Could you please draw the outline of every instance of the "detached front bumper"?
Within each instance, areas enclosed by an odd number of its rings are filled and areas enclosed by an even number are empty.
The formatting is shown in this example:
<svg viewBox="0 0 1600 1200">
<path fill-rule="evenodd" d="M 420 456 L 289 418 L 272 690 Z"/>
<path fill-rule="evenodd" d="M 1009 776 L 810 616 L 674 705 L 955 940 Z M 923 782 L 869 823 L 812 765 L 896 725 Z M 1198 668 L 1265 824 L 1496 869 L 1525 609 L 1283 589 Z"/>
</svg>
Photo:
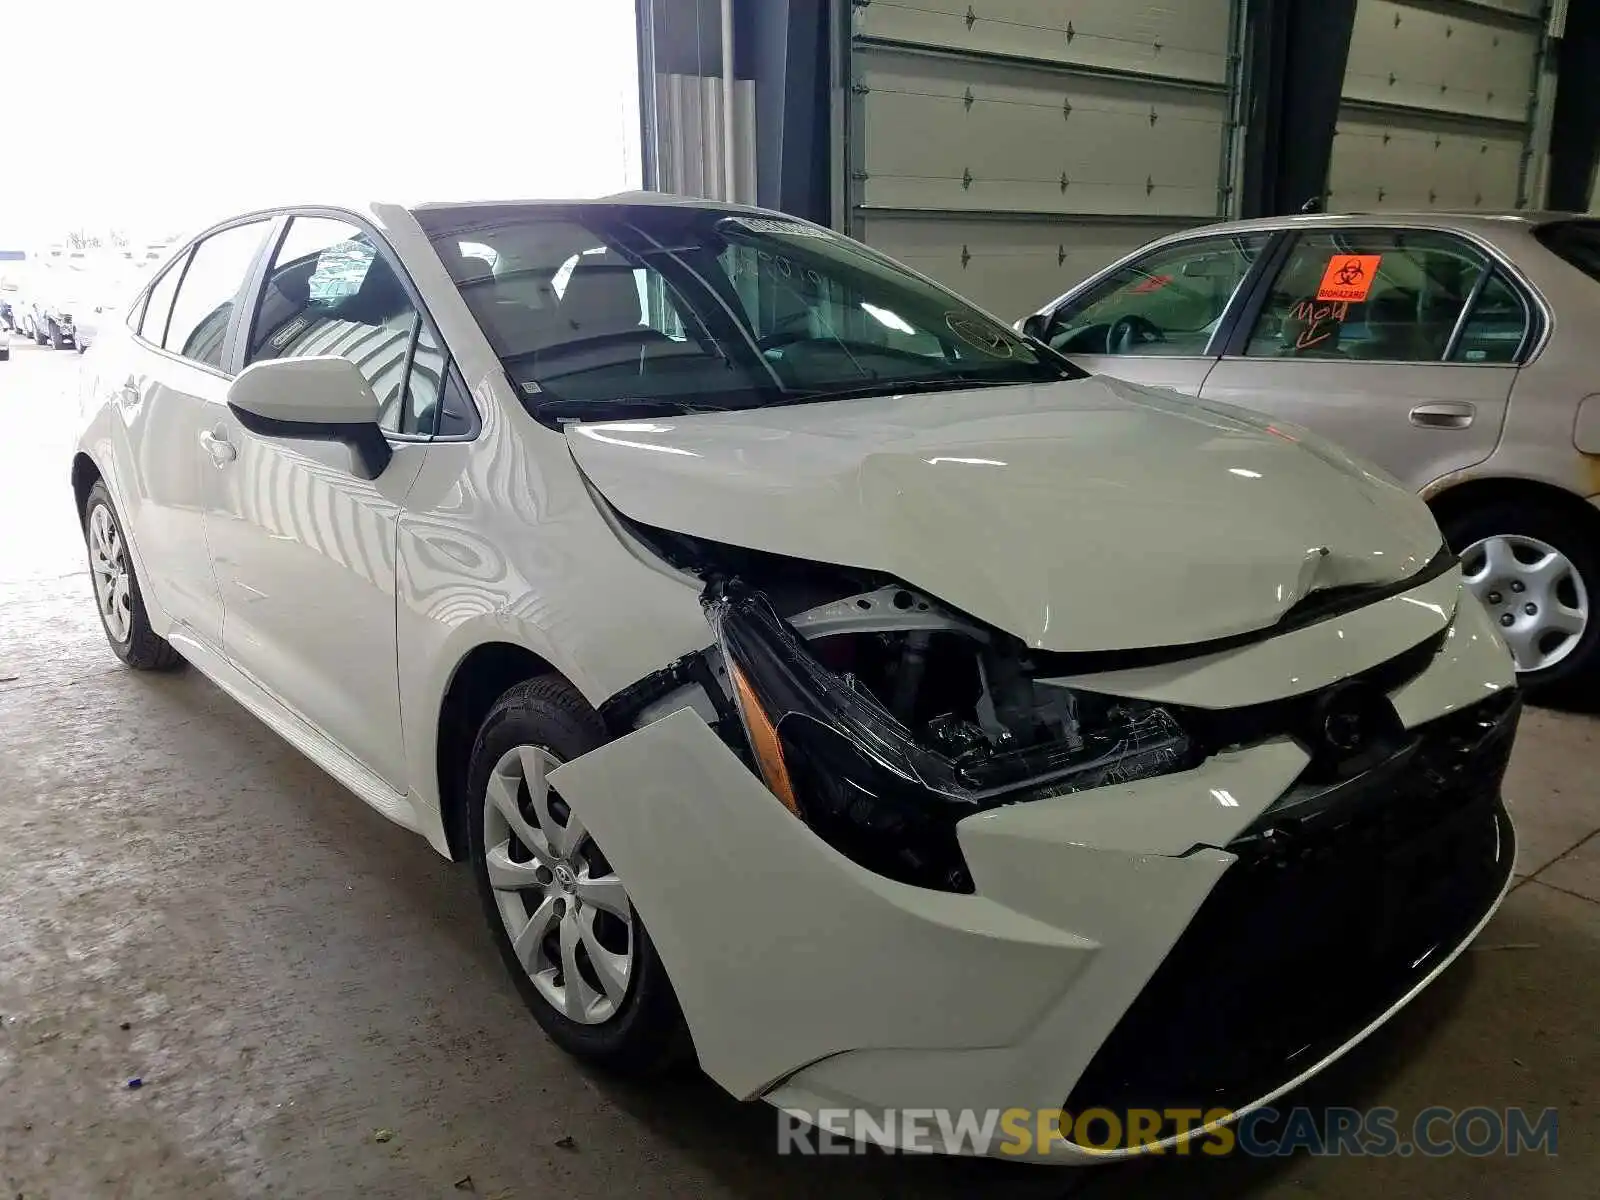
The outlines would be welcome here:
<svg viewBox="0 0 1600 1200">
<path fill-rule="evenodd" d="M 557 770 L 550 780 L 582 818 L 622 877 L 670 973 L 704 1069 L 728 1091 L 818 1122 L 831 1110 L 989 1112 L 1080 1113 L 1089 1108 L 1248 1112 L 1306 1079 L 1363 1039 L 1442 970 L 1488 920 L 1508 885 L 1515 845 L 1498 793 L 1519 711 L 1505 652 L 1476 603 L 1465 597 L 1441 649 L 1424 672 L 1390 695 L 1414 746 L 1407 759 L 1322 806 L 1292 803 L 1309 756 L 1287 737 L 1213 757 L 1192 771 L 982 812 L 957 827 L 976 892 L 967 896 L 897 884 L 866 871 L 825 844 L 780 804 L 692 710 L 681 710 Z M 990 1144 L 989 1152 L 1049 1162 L 1099 1161 L 1171 1144 L 1177 1130 L 1164 1128 L 1137 1147 L 1086 1148 L 1064 1139 Z"/>
</svg>

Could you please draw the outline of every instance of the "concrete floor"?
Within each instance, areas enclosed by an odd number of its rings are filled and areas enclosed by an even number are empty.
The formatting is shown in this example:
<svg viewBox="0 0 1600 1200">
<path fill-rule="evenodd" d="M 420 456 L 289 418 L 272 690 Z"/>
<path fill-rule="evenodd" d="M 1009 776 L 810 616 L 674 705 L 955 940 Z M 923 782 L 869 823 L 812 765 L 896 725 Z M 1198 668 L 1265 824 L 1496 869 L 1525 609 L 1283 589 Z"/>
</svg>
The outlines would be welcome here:
<svg viewBox="0 0 1600 1200">
<path fill-rule="evenodd" d="M 466 874 L 361 805 L 193 671 L 157 678 L 125 671 L 102 643 L 66 485 L 78 358 L 19 345 L 0 370 L 0 474 L 6 502 L 0 506 L 0 1198 L 284 1196 L 715 1197 L 1193 1197 L 1594 1197 L 1600 1043 L 1600 724 L 1588 717 L 1530 711 L 1507 785 L 1521 835 L 1521 881 L 1476 948 L 1399 1019 L 1297 1098 L 1307 1104 L 1393 1105 L 1407 1119 L 1428 1105 L 1560 1108 L 1560 1157 L 1185 1159 L 1077 1172 L 922 1158 L 779 1159 L 771 1113 L 732 1101 L 698 1075 L 639 1087 L 590 1074 L 553 1049 L 524 1010 L 493 952 Z"/>
</svg>

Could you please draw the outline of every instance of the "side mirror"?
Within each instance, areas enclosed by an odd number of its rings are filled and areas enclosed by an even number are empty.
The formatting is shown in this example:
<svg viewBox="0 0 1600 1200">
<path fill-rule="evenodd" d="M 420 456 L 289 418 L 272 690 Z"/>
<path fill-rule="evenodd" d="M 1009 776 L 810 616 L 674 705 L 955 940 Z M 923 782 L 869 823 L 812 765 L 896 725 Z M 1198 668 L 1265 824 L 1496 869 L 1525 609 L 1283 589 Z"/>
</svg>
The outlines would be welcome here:
<svg viewBox="0 0 1600 1200">
<path fill-rule="evenodd" d="M 249 366 L 234 379 L 227 392 L 228 406 L 245 430 L 262 437 L 333 441 L 348 445 L 354 453 L 358 474 L 367 479 L 376 479 L 388 465 L 393 451 L 377 423 L 379 403 L 369 383 L 350 360 L 337 356 L 316 356 L 262 361 Z"/>
<path fill-rule="evenodd" d="M 1024 319 L 1021 325 L 1021 332 L 1025 335 L 1039 341 L 1044 341 L 1050 322 L 1050 317 L 1048 313 L 1040 312 L 1031 315 Z"/>
</svg>

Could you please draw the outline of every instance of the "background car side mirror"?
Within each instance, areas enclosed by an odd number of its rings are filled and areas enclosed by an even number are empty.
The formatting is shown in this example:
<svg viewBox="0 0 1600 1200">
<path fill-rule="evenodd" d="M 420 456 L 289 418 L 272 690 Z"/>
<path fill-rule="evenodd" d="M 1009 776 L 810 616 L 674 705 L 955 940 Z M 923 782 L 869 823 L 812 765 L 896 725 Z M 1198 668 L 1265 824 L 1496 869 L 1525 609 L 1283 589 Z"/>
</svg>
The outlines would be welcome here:
<svg viewBox="0 0 1600 1200">
<path fill-rule="evenodd" d="M 262 437 L 333 441 L 349 445 L 354 455 L 357 473 L 367 479 L 377 479 L 392 458 L 392 449 L 377 422 L 379 402 L 369 383 L 352 362 L 340 356 L 313 356 L 262 361 L 249 366 L 234 379 L 227 391 L 228 406 L 245 430 Z"/>
<path fill-rule="evenodd" d="M 1026 317 L 1021 324 L 1021 332 L 1025 335 L 1039 341 L 1044 341 L 1050 322 L 1050 315 L 1046 312 L 1039 312 Z"/>
</svg>

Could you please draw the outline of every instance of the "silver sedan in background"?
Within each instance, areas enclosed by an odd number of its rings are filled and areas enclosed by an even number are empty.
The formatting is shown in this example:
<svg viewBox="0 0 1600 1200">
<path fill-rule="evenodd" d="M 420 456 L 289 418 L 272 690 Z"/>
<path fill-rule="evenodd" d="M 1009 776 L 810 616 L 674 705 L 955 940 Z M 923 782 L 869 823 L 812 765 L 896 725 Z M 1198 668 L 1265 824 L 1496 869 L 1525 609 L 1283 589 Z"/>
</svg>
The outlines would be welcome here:
<svg viewBox="0 0 1600 1200">
<path fill-rule="evenodd" d="M 1424 495 L 1464 565 L 1468 584 L 1489 609 L 1515 656 L 1522 684 L 1547 699 L 1589 700 L 1600 676 L 1600 325 L 1600 221 L 1567 214 L 1383 214 L 1287 216 L 1210 225 L 1152 242 L 1021 321 L 1017 326 L 1095 372 L 1260 411 L 1329 436 Z"/>
</svg>

